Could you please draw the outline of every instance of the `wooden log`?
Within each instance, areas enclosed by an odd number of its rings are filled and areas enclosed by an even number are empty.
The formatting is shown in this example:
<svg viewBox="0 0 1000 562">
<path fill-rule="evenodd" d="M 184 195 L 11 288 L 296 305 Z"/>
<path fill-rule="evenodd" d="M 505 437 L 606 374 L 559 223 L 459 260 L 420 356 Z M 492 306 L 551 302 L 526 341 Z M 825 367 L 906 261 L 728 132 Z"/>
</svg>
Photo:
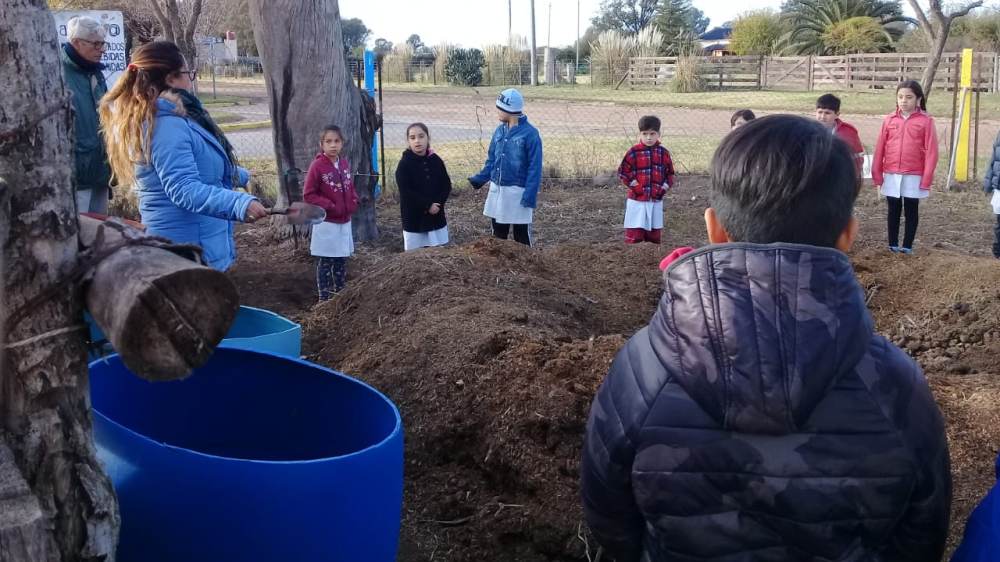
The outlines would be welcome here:
<svg viewBox="0 0 1000 562">
<path fill-rule="evenodd" d="M 125 246 L 98 262 L 88 276 L 85 292 L 87 309 L 130 371 L 142 378 L 153 381 L 172 380 L 185 377 L 208 360 L 231 326 L 239 307 L 238 291 L 228 276 L 169 250 L 147 245 L 133 244 Z M 80 240 L 86 246 L 92 246 L 103 235 L 103 245 L 121 244 L 125 237 L 120 231 L 93 218 L 80 216 Z M 139 231 L 123 225 L 129 236 L 146 236 Z"/>
</svg>

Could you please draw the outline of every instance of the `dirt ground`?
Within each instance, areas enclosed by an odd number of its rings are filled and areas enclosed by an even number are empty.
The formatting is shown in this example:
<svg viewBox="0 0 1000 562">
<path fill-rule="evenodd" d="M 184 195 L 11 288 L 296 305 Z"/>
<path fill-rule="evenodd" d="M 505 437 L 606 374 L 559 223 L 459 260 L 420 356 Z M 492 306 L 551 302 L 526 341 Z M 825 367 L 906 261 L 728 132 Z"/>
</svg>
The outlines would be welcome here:
<svg viewBox="0 0 1000 562">
<path fill-rule="evenodd" d="M 706 178 L 686 175 L 668 196 L 663 246 L 626 247 L 621 243 L 622 193 L 615 188 L 572 185 L 543 188 L 535 221 L 536 248 L 487 239 L 488 221 L 480 213 L 485 194 L 460 188 L 447 206 L 452 245 L 403 255 L 398 207 L 389 197 L 380 206 L 381 237 L 374 243 L 360 245 L 349 263 L 348 289 L 331 302 L 316 306 L 313 266 L 306 244 L 275 243 L 260 226 L 239 231 L 240 260 L 232 272 L 245 304 L 267 308 L 303 323 L 306 358 L 361 378 L 386 393 L 401 409 L 406 435 L 404 518 L 399 559 L 403 561 L 562 561 L 595 559 L 595 547 L 584 528 L 578 498 L 578 462 L 588 407 L 614 355 L 630 335 L 647 322 L 662 292 L 658 260 L 675 246 L 704 244 L 703 212 L 706 205 Z M 981 193 L 936 193 L 923 205 L 915 256 L 892 255 L 885 250 L 884 204 L 868 189 L 856 209 L 863 231 L 852 256 L 879 330 L 922 363 L 948 424 L 954 475 L 952 546 L 960 537 L 969 511 L 993 482 L 992 465 L 1000 443 L 1000 262 L 989 258 L 992 216 Z"/>
</svg>

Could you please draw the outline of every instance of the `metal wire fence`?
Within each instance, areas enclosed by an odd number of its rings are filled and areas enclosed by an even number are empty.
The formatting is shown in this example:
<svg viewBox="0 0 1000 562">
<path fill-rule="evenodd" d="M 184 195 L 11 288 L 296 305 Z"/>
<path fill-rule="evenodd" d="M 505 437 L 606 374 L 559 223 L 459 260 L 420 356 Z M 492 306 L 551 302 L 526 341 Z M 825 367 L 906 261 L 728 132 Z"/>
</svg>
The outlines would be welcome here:
<svg viewBox="0 0 1000 562">
<path fill-rule="evenodd" d="M 662 121 L 662 142 L 671 152 L 679 174 L 706 173 L 717 144 L 730 130 L 730 115 L 737 109 L 749 108 L 761 115 L 772 113 L 813 114 L 817 92 L 736 91 L 675 94 L 663 89 L 615 89 L 615 85 L 591 86 L 575 85 L 523 86 L 526 115 L 541 133 L 544 149 L 543 179 L 550 181 L 614 184 L 616 168 L 625 152 L 638 138 L 637 122 L 642 115 L 657 115 Z M 405 130 L 412 122 L 423 122 L 430 128 L 432 148 L 444 159 L 456 186 L 482 167 L 497 120 L 496 94 L 506 85 L 467 87 L 415 82 L 399 83 L 387 81 L 383 75 L 382 107 L 385 150 L 386 190 L 394 190 L 393 172 L 405 146 Z M 222 124 L 240 159 L 256 174 L 258 191 L 273 194 L 277 182 L 271 129 L 263 81 L 259 76 L 216 76 L 214 89 L 203 74 L 199 92 L 215 119 Z M 894 109 L 893 90 L 863 91 L 838 92 L 843 101 L 842 116 L 860 130 L 862 140 L 871 153 L 884 115 Z M 981 172 L 1000 124 L 999 98 L 984 93 L 983 111 L 979 119 L 976 170 Z M 942 157 L 941 172 L 947 171 L 947 156 L 952 136 L 951 125 L 952 93 L 943 91 L 931 97 L 931 113 L 937 118 Z"/>
</svg>

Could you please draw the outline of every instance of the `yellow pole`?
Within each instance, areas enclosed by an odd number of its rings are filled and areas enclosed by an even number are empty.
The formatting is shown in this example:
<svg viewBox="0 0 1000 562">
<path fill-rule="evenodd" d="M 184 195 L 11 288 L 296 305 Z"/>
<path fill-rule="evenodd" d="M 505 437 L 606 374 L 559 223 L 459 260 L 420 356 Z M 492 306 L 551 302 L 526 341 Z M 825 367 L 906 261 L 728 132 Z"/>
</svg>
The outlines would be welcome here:
<svg viewBox="0 0 1000 562">
<path fill-rule="evenodd" d="M 955 173 L 955 180 L 961 182 L 968 182 L 970 125 L 970 112 L 972 92 L 971 91 L 972 83 L 973 49 L 963 49 L 962 55 L 961 76 L 962 111 L 959 117 L 960 121 L 959 138 L 957 146 Z"/>
</svg>

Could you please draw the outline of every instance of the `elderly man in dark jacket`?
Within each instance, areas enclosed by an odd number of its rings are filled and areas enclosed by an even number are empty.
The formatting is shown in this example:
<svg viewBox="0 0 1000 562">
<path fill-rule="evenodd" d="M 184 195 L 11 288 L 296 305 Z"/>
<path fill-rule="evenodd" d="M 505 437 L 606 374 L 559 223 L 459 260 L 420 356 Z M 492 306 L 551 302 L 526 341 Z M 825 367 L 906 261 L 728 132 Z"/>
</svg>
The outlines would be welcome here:
<svg viewBox="0 0 1000 562">
<path fill-rule="evenodd" d="M 88 17 L 73 17 L 67 24 L 68 43 L 63 44 L 62 62 L 64 75 L 71 94 L 74 109 L 75 159 L 75 176 L 78 211 L 107 213 L 111 172 L 99 127 L 98 108 L 100 100 L 108 90 L 103 71 L 105 67 L 100 61 L 106 48 L 105 31 L 100 22 Z"/>
<path fill-rule="evenodd" d="M 819 125 L 798 117 L 774 116 L 753 121 L 729 135 L 718 148 L 712 164 L 712 208 L 705 212 L 711 245 L 665 264 L 665 292 L 649 325 L 633 336 L 617 356 L 592 406 L 582 460 L 582 492 L 587 522 L 600 544 L 618 561 L 938 561 L 942 557 L 948 526 L 951 486 L 948 451 L 941 416 L 918 365 L 876 333 L 847 255 L 858 228 L 852 213 L 858 187 L 852 156 L 845 144 Z"/>
</svg>

